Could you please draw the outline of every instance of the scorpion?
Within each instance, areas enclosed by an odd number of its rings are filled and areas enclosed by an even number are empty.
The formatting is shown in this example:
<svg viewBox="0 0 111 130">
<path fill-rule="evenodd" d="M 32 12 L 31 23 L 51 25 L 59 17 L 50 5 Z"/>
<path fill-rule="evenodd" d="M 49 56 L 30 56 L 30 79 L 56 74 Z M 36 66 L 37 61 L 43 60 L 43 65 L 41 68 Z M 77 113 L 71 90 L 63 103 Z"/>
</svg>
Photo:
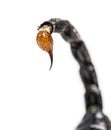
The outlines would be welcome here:
<svg viewBox="0 0 111 130">
<path fill-rule="evenodd" d="M 109 119 L 103 112 L 103 108 L 101 92 L 99 88 L 97 77 L 94 66 L 89 55 L 89 53 L 85 45 L 84 41 L 83 41 L 75 27 L 67 20 L 62 20 L 58 18 L 54 18 L 52 19 L 51 19 L 42 23 L 38 29 L 38 33 L 36 39 L 38 46 L 49 54 L 51 62 L 50 69 L 52 68 L 53 60 L 53 39 L 51 35 L 53 32 L 58 33 L 61 35 L 64 40 L 70 44 L 72 54 L 79 64 L 80 68 L 80 70 L 79 70 L 82 81 L 85 87 L 85 102 L 86 112 L 80 123 L 77 127 L 76 130 L 111 130 L 111 123 Z"/>
</svg>

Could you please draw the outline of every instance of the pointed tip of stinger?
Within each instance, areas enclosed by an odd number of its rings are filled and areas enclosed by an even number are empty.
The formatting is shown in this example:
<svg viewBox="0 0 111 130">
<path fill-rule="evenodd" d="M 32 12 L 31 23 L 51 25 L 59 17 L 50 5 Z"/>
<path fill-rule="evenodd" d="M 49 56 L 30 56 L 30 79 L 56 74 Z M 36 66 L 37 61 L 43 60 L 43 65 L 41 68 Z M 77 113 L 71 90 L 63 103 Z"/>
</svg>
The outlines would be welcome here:
<svg viewBox="0 0 111 130">
<path fill-rule="evenodd" d="M 49 70 L 51 70 L 53 63 L 53 54 L 52 50 L 48 52 L 49 56 L 50 56 L 51 64 Z"/>
</svg>

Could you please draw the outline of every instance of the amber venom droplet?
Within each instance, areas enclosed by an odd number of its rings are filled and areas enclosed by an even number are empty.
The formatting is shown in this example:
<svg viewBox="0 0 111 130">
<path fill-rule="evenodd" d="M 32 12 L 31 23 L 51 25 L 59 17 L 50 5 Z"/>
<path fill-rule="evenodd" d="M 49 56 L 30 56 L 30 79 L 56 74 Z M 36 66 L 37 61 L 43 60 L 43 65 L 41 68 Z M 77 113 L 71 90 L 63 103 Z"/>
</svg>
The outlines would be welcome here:
<svg viewBox="0 0 111 130">
<path fill-rule="evenodd" d="M 39 31 L 36 38 L 37 43 L 40 48 L 47 52 L 48 52 L 48 53 L 50 57 L 51 62 L 50 69 L 51 69 L 53 62 L 53 40 L 51 35 L 48 31 L 42 30 L 44 31 Z"/>
</svg>

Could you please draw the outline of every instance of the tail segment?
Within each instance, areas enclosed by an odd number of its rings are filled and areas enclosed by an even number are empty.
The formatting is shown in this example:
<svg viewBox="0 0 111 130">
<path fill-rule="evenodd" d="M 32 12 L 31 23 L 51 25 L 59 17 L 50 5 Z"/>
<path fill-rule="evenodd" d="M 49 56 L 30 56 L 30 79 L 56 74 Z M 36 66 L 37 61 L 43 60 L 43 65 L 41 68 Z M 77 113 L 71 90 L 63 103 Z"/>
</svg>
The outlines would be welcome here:
<svg viewBox="0 0 111 130">
<path fill-rule="evenodd" d="M 80 66 L 80 75 L 81 77 L 86 90 L 85 97 L 86 105 L 86 109 L 87 109 L 92 106 L 96 106 L 102 109 L 102 100 L 100 91 L 98 87 L 98 83 L 96 73 L 87 49 L 83 41 L 82 41 L 80 36 L 76 29 L 67 21 L 62 20 L 58 19 L 50 19 L 52 20 L 48 20 L 52 23 L 53 27 L 53 32 L 55 32 L 60 33 L 64 40 L 70 43 L 71 47 L 71 50 L 73 55 L 79 64 Z"/>
</svg>

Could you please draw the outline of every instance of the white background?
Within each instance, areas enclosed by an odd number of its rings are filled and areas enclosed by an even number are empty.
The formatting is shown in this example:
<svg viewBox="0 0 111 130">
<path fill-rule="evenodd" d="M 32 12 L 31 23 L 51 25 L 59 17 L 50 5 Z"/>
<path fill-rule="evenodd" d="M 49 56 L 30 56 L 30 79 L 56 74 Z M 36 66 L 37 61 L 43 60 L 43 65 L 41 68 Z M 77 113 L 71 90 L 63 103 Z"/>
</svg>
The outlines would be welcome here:
<svg viewBox="0 0 111 130">
<path fill-rule="evenodd" d="M 99 82 L 102 93 L 104 104 L 104 113 L 111 118 L 111 61 L 110 57 L 111 53 L 111 5 L 110 0 L 50 0 L 1 0 L 0 3 L 0 130 L 69 130 L 73 130 L 78 124 L 81 120 L 85 112 L 84 95 L 84 88 L 79 75 L 79 67 L 77 63 L 73 58 L 71 54 L 69 44 L 64 41 L 58 34 L 53 34 L 54 42 L 54 63 L 51 71 L 49 71 L 50 61 L 48 54 L 40 49 L 37 45 L 36 42 L 37 27 L 44 21 L 55 17 L 68 20 L 77 28 L 86 44 L 91 56 L 93 62 L 95 66 L 98 77 Z"/>
</svg>

